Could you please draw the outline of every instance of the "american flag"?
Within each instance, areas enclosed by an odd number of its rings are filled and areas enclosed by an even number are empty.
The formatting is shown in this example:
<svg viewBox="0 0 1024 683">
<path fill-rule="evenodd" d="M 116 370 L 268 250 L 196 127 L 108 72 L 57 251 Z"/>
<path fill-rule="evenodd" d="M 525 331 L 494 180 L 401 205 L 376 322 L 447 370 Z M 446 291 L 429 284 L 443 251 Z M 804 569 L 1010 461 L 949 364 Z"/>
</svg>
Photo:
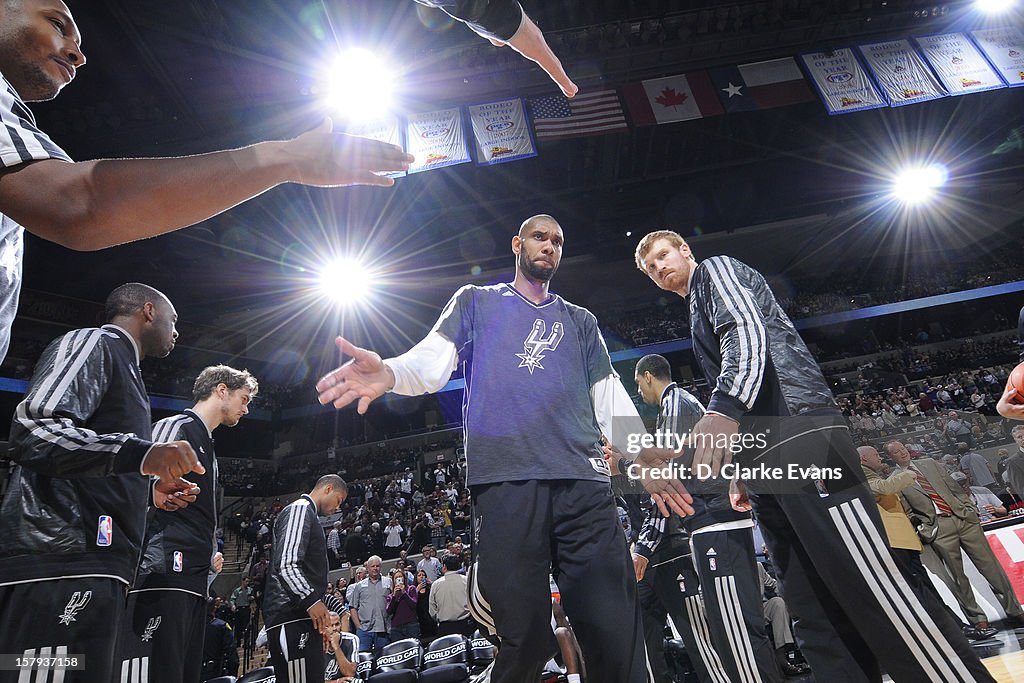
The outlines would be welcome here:
<svg viewBox="0 0 1024 683">
<path fill-rule="evenodd" d="M 537 141 L 606 134 L 626 130 L 627 125 L 617 92 L 613 89 L 591 93 L 582 93 L 570 100 L 562 96 L 552 96 L 533 99 L 529 101 Z"/>
</svg>

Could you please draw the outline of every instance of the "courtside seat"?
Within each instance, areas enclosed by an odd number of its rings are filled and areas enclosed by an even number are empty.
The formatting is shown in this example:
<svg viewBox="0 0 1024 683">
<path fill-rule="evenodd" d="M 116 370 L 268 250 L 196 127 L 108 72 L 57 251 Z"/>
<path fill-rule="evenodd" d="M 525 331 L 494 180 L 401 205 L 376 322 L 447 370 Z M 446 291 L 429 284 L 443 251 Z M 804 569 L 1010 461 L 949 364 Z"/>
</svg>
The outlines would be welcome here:
<svg viewBox="0 0 1024 683">
<path fill-rule="evenodd" d="M 358 650 L 359 642 L 358 637 L 354 634 L 346 632 L 340 632 L 340 647 L 343 654 L 350 660 L 348 661 L 356 662 L 356 654 Z"/>
<path fill-rule="evenodd" d="M 471 673 L 476 674 L 481 672 L 485 669 L 493 662 L 497 648 L 487 639 L 481 636 L 480 632 L 476 631 L 469 642 L 470 657 L 471 665 L 470 669 Z"/>
<path fill-rule="evenodd" d="M 469 658 L 467 639 L 458 633 L 438 638 L 431 642 L 424 653 L 422 668 L 419 678 L 421 683 L 466 683 L 469 678 L 468 662 Z"/>
<path fill-rule="evenodd" d="M 273 667 L 269 666 L 265 666 L 251 671 L 237 679 L 237 683 L 275 683 L 276 679 Z"/>
<path fill-rule="evenodd" d="M 422 661 L 423 650 L 418 639 L 410 638 L 394 642 L 383 647 L 375 665 L 376 672 L 369 679 L 370 683 L 416 683 L 418 679 L 418 670 Z"/>
<path fill-rule="evenodd" d="M 356 663 L 356 679 L 365 681 L 369 679 L 372 673 L 374 662 L 372 653 L 368 652 L 357 652 L 354 659 L 350 658 L 350 660 Z M 356 645 L 358 648 L 358 637 Z"/>
</svg>

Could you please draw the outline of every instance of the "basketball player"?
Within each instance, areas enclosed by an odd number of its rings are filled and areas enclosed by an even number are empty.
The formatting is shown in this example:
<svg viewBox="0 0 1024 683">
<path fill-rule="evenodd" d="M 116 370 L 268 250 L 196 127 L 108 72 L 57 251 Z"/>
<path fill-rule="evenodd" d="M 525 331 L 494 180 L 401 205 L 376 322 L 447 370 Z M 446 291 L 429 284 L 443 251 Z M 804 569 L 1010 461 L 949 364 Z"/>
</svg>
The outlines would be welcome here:
<svg viewBox="0 0 1024 683">
<path fill-rule="evenodd" d="M 25 399 L 18 405 L 11 427 L 10 457 L 17 463 L 0 508 L 0 642 L 4 651 L 26 657 L 83 655 L 84 670 L 62 670 L 65 683 L 102 683 L 113 679 L 115 647 L 125 608 L 125 592 L 136 573 L 151 493 L 155 504 L 168 510 L 192 499 L 199 490 L 179 477 L 192 472 L 202 475 L 206 471 L 187 441 L 155 442 L 151 436 L 150 405 L 138 365 L 147 356 L 163 357 L 169 354 L 177 337 L 175 308 L 160 291 L 133 282 L 116 288 L 106 299 L 107 324 L 100 328 L 72 330 L 49 345 L 38 362 Z M 30 680 L 30 671 L 0 671 L 1 683 Z M 150 474 L 162 479 L 151 492 Z M 187 493 L 187 498 L 172 500 L 177 492 Z"/>
<path fill-rule="evenodd" d="M 222 494 L 218 486 L 217 464 L 212 433 L 222 424 L 233 428 L 248 412 L 248 405 L 258 390 L 258 382 L 248 371 L 218 365 L 205 368 L 198 376 L 193 387 L 194 407 L 181 414 L 160 420 L 153 427 L 154 438 L 161 441 L 184 440 L 191 445 L 206 473 L 194 479 L 202 492 L 195 503 L 182 510 L 156 509 L 149 517 L 142 556 L 133 589 L 128 593 L 128 608 L 120 648 L 122 679 L 145 683 L 175 683 L 198 680 L 202 669 L 204 636 L 207 619 L 208 576 L 215 551 L 219 501 Z M 129 676 L 133 667 L 141 668 L 145 658 L 148 679 Z"/>
<path fill-rule="evenodd" d="M 680 558 L 669 539 L 667 554 L 661 553 L 655 560 L 650 585 L 678 628 L 685 630 L 687 648 L 697 650 L 691 658 L 705 675 L 704 680 L 723 680 L 722 671 L 729 680 L 765 683 L 781 683 L 782 677 L 774 651 L 766 636 L 763 606 L 754 549 L 752 516 L 749 510 L 737 511 L 730 504 L 728 479 L 715 478 L 702 481 L 690 476 L 685 483 L 693 498 L 694 514 L 684 518 L 662 517 L 653 505 L 647 514 L 634 563 L 641 574 L 659 546 L 662 532 L 678 524 L 688 533 L 691 552 Z M 650 354 L 637 361 L 634 376 L 643 402 L 660 408 L 656 428 L 662 434 L 686 436 L 705 412 L 698 399 L 672 381 L 670 364 L 662 355 Z M 684 574 L 679 566 L 692 561 L 692 570 Z M 678 461 L 685 466 L 691 465 L 685 456 Z M 687 582 L 674 580 L 678 576 L 691 579 Z"/>
<path fill-rule="evenodd" d="M 329 571 L 325 536 L 317 515 L 328 516 L 335 513 L 347 496 L 348 487 L 342 478 L 334 473 L 320 477 L 310 494 L 305 494 L 284 508 L 275 521 L 272 545 L 272 559 L 262 606 L 271 660 L 278 683 L 319 683 L 323 682 L 326 662 L 324 644 L 330 629 L 330 613 L 323 600 L 323 587 L 327 584 Z"/>
<path fill-rule="evenodd" d="M 516 260 L 515 281 L 488 287 L 465 286 L 455 294 L 426 338 L 405 354 L 386 360 L 339 337 L 338 348 L 355 359 L 330 373 L 317 384 L 320 402 L 341 408 L 356 400 L 361 414 L 373 400 L 390 391 L 407 396 L 440 390 L 460 361 L 466 365 L 465 438 L 468 483 L 474 499 L 474 561 L 470 578 L 470 611 L 499 640 L 500 647 L 491 676 L 492 683 L 519 683 L 536 679 L 558 646 L 552 632 L 548 575 L 553 566 L 563 603 L 587 659 L 588 680 L 598 683 L 632 683 L 649 680 L 635 581 L 611 492 L 609 475 L 600 444 L 602 433 L 624 452 L 629 452 L 628 435 L 645 433 L 639 414 L 613 370 L 594 315 L 549 292 L 549 282 L 560 265 L 564 236 L 556 219 L 541 214 L 525 220 L 511 244 Z M 679 482 L 655 481 L 644 484 L 683 515 L 693 511 Z M 515 572 L 507 572 L 509 558 L 515 558 Z"/>
<path fill-rule="evenodd" d="M 657 231 L 642 238 L 635 251 L 636 264 L 661 288 L 688 298 L 693 352 L 713 390 L 707 411 L 690 432 L 696 445 L 693 466 L 708 465 L 714 476 L 731 457 L 725 444 L 735 443 L 742 427 L 749 448 L 741 452 L 741 464 L 783 471 L 780 477 L 747 478 L 746 487 L 780 577 L 787 602 L 800 612 L 796 631 L 816 679 L 826 681 L 881 681 L 881 667 L 895 680 L 941 682 L 994 680 L 931 592 L 913 589 L 898 569 L 890 553 L 873 495 L 866 485 L 856 449 L 819 368 L 761 274 L 735 259 L 719 256 L 697 263 L 686 241 L 672 231 Z M 736 505 L 743 503 L 744 493 L 736 480 Z M 805 468 L 792 474 L 790 464 Z"/>
</svg>

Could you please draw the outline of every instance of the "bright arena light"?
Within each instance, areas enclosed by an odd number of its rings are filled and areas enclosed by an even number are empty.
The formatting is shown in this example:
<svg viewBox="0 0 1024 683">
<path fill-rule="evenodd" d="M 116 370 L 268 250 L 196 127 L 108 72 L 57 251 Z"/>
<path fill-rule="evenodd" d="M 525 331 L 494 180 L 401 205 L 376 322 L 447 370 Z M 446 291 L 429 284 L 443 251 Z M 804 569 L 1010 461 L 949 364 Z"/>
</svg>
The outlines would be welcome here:
<svg viewBox="0 0 1024 683">
<path fill-rule="evenodd" d="M 1006 11 L 1010 9 L 1016 4 L 1015 0 L 975 0 L 975 6 L 978 10 L 987 14 L 998 14 Z"/>
<path fill-rule="evenodd" d="M 378 118 L 387 113 L 391 102 L 394 84 L 394 75 L 383 61 L 366 49 L 354 48 L 339 55 L 334 61 L 325 77 L 326 84 L 324 102 L 329 109 L 329 113 L 339 114 L 351 120 L 366 120 Z"/>
<path fill-rule="evenodd" d="M 925 166 L 906 168 L 895 177 L 891 193 L 894 198 L 906 204 L 919 204 L 930 200 L 945 183 L 948 176 L 946 169 L 942 165 L 936 164 Z"/>
<path fill-rule="evenodd" d="M 373 273 L 355 259 L 347 258 L 340 258 L 325 265 L 319 273 L 319 291 L 337 304 L 342 305 L 354 305 L 366 300 L 372 292 L 374 277 Z"/>
</svg>

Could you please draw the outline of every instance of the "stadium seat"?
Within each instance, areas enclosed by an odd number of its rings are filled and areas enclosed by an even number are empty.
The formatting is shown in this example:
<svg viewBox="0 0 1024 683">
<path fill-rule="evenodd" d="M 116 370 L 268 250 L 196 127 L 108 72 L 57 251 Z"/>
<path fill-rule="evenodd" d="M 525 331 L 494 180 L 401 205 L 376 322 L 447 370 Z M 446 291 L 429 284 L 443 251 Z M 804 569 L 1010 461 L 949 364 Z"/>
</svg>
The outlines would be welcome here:
<svg viewBox="0 0 1024 683">
<path fill-rule="evenodd" d="M 423 655 L 423 663 L 419 678 L 421 683 L 464 683 L 469 680 L 468 659 L 468 643 L 465 637 L 459 634 L 453 634 L 435 639 L 429 645 Z"/>
<path fill-rule="evenodd" d="M 394 642 L 383 647 L 375 665 L 376 671 L 369 679 L 370 683 L 416 683 L 418 679 L 418 672 L 422 659 L 423 652 L 419 640 L 414 638 L 410 638 Z"/>
<path fill-rule="evenodd" d="M 374 662 L 372 653 L 368 652 L 357 652 L 353 660 L 357 665 L 355 678 L 359 680 L 368 680 L 371 676 Z"/>
<path fill-rule="evenodd" d="M 496 651 L 496 647 L 487 639 L 481 636 L 480 632 L 476 631 L 469 643 L 470 649 L 471 669 L 471 673 L 476 674 L 481 672 L 489 666 L 494 659 Z"/>
<path fill-rule="evenodd" d="M 237 679 L 237 683 L 275 683 L 276 679 L 273 667 L 269 666 L 265 666 L 251 671 Z"/>
<path fill-rule="evenodd" d="M 209 679 L 204 683 L 236 683 L 236 677 L 227 675 L 211 679 Z"/>
<path fill-rule="evenodd" d="M 359 639 L 355 634 L 343 632 L 338 635 L 340 635 L 340 645 L 342 652 L 350 661 L 355 662 L 359 644 Z"/>
</svg>

